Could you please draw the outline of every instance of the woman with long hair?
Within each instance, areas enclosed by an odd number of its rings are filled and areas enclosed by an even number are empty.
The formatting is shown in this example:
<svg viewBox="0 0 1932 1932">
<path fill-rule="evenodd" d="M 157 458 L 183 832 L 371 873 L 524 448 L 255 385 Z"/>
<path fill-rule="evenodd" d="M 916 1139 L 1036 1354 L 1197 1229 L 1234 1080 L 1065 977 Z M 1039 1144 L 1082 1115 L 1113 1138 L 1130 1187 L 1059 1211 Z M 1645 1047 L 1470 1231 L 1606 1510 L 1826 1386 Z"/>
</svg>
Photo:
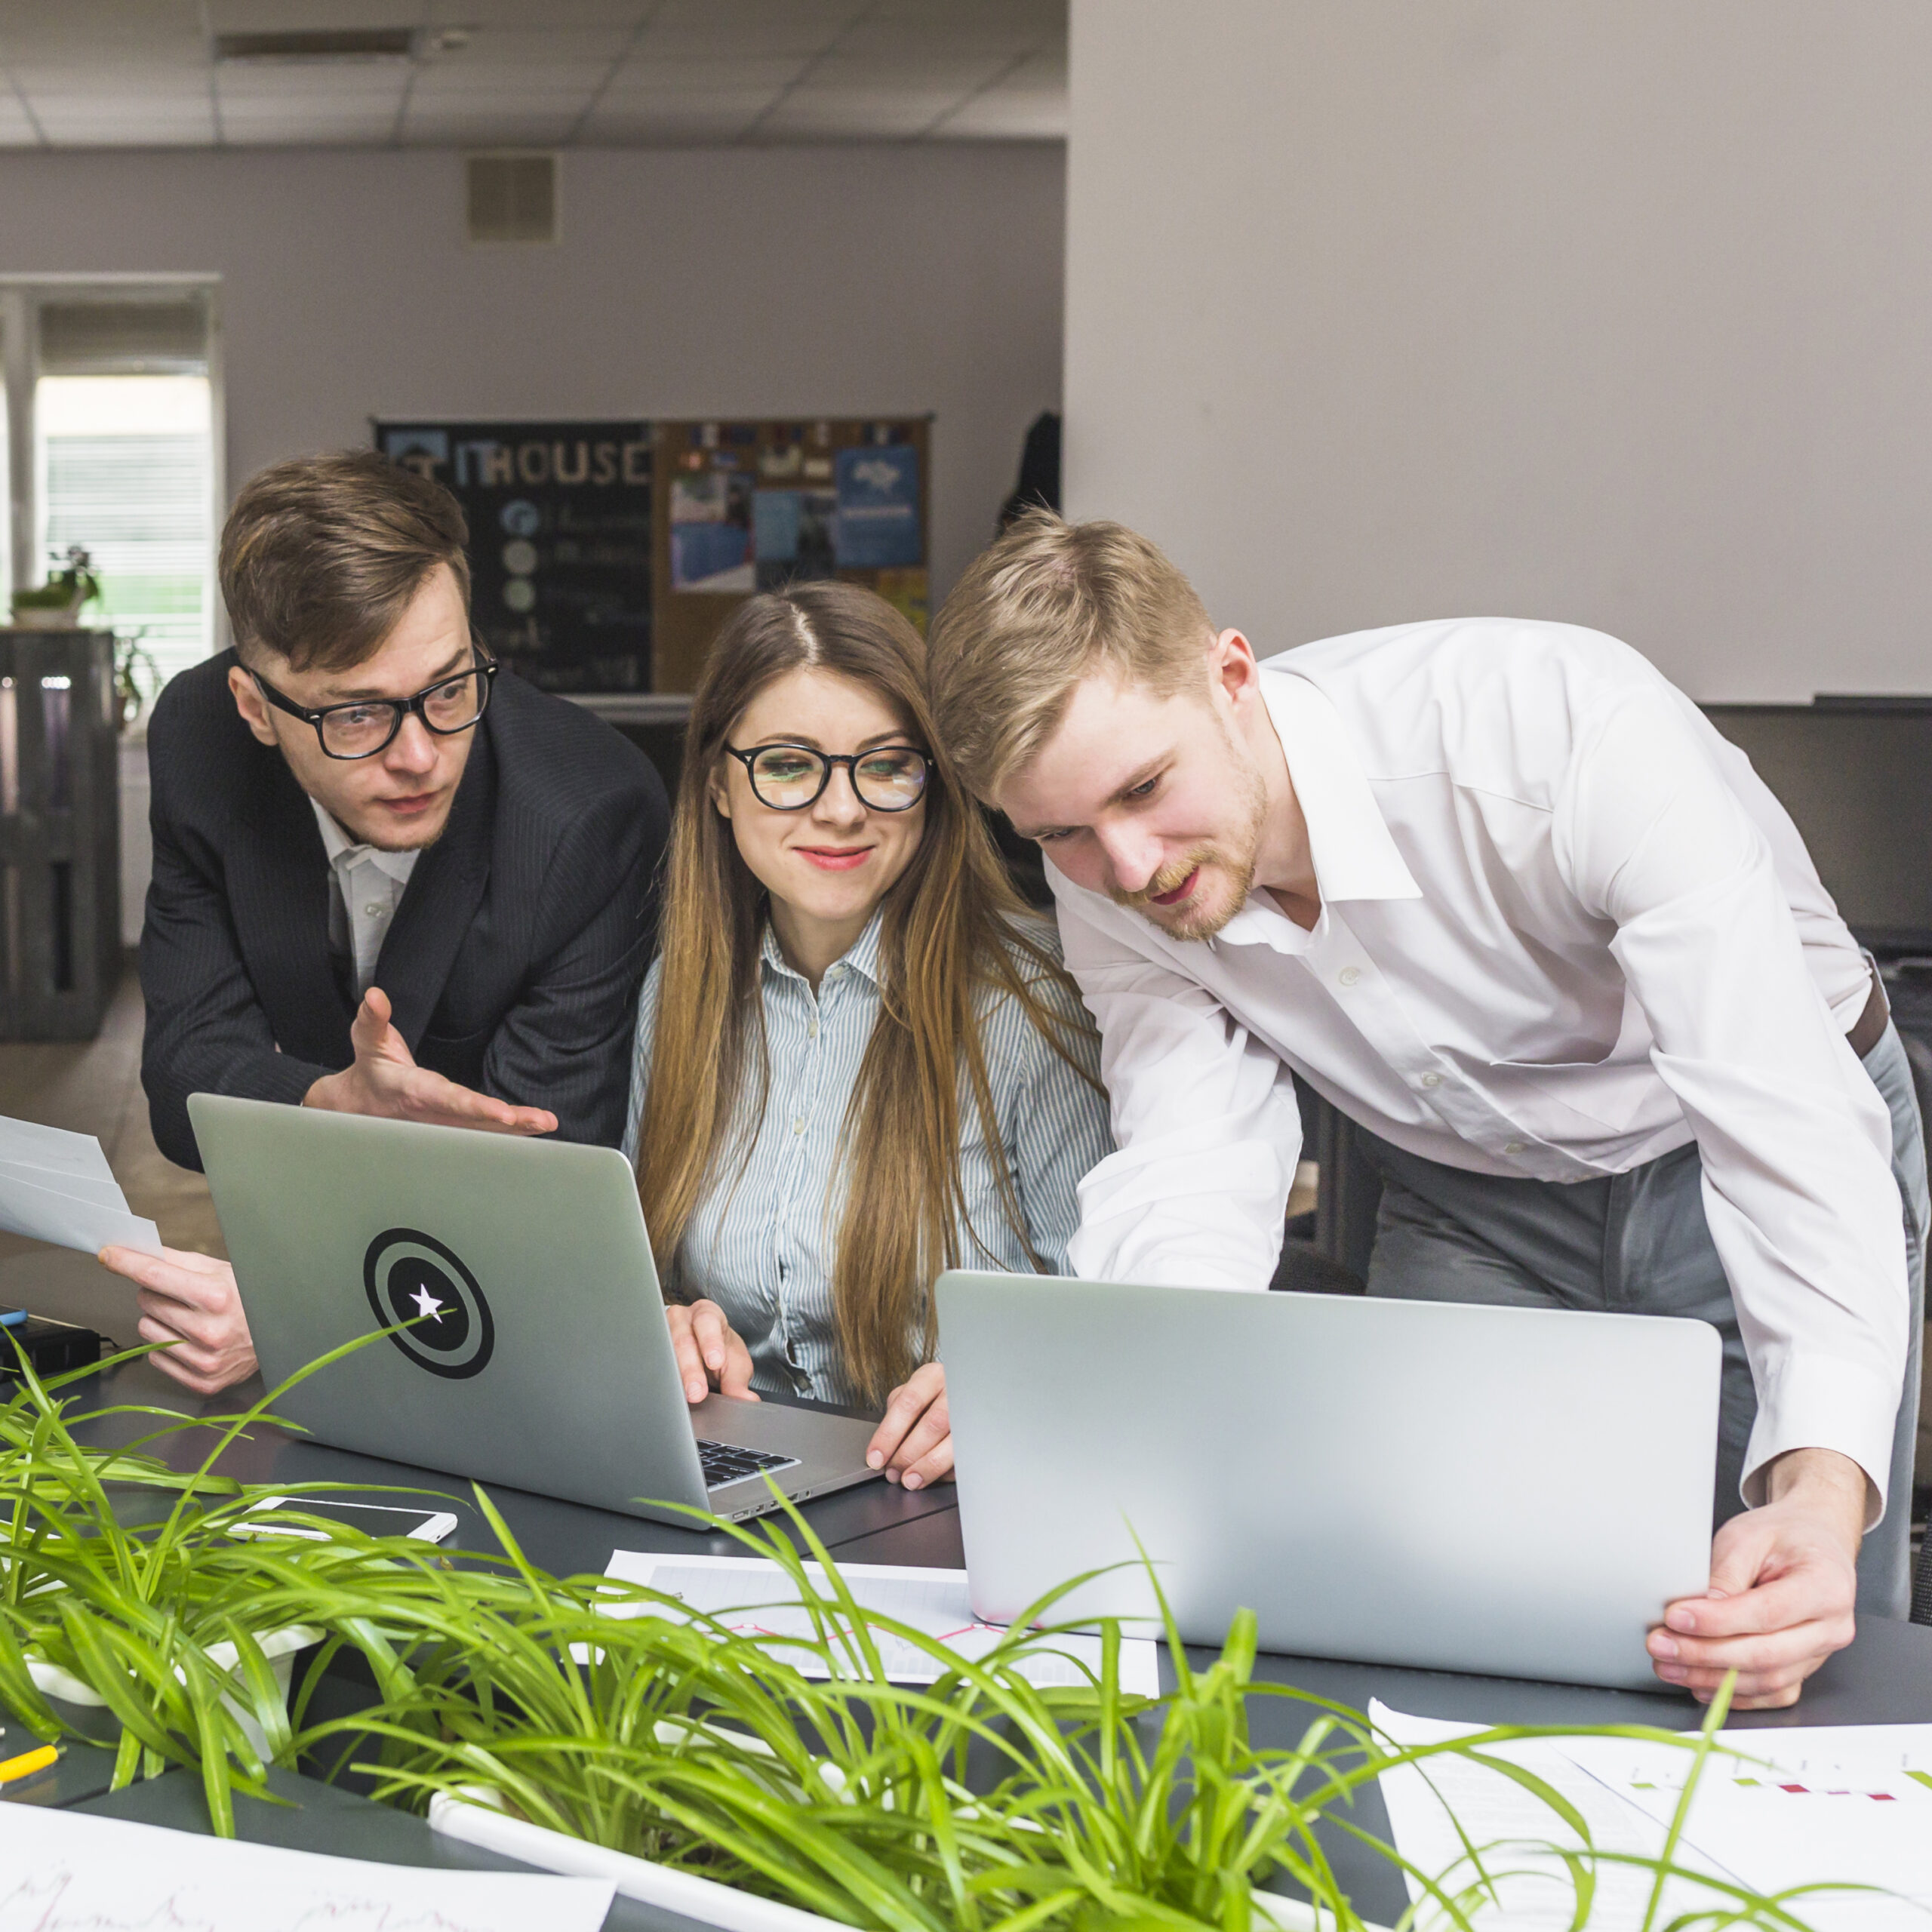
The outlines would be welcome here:
<svg viewBox="0 0 1932 1932">
<path fill-rule="evenodd" d="M 662 912 L 660 952 L 642 989 L 628 1137 L 647 1224 L 672 1294 L 687 1304 L 715 1303 L 749 1352 L 749 1368 L 709 1330 L 706 1359 L 726 1392 L 792 1392 L 836 1402 L 888 1405 L 870 1460 L 912 1487 L 938 1479 L 952 1468 L 931 1284 L 949 1266 L 1063 1272 L 1081 1177 L 1111 1149 L 1094 1031 L 1059 961 L 1055 934 L 1013 891 L 983 822 L 934 734 L 923 689 L 924 641 L 892 606 L 856 586 L 822 581 L 755 597 L 733 614 L 714 645 L 692 706 Z"/>
</svg>

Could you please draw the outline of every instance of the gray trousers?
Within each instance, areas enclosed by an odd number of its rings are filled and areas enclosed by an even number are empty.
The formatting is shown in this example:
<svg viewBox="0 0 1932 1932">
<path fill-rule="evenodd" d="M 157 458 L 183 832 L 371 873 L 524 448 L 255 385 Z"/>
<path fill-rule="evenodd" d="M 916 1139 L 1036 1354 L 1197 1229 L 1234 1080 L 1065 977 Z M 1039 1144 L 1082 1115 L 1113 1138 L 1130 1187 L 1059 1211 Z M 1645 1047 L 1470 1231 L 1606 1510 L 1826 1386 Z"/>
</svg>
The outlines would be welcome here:
<svg viewBox="0 0 1932 1932">
<path fill-rule="evenodd" d="M 1639 1313 L 1702 1319 L 1720 1331 L 1724 1355 L 1713 1526 L 1743 1509 L 1739 1482 L 1758 1402 L 1732 1297 L 1703 1214 L 1700 1153 L 1694 1143 L 1617 1177 L 1568 1184 L 1501 1178 L 1466 1172 L 1411 1155 L 1364 1132 L 1363 1150 L 1384 1183 L 1367 1288 L 1371 1294 L 1414 1299 Z M 1910 1354 L 1896 1423 L 1886 1516 L 1866 1540 L 1858 1564 L 1860 1611 L 1903 1620 L 1909 1613 L 1909 1532 L 1923 1339 L 1928 1201 L 1925 1146 L 1908 1061 L 1896 1029 L 1890 1026 L 1863 1062 L 1890 1111 L 1911 1293 Z"/>
</svg>

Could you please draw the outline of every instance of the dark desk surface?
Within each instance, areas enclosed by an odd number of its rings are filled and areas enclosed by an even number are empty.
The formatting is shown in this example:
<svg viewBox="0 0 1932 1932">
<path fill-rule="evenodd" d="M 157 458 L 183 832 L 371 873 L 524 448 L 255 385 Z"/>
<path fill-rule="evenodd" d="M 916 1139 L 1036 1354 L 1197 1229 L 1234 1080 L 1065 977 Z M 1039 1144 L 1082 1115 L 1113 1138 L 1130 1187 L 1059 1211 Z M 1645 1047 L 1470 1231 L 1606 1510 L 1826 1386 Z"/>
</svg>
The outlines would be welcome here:
<svg viewBox="0 0 1932 1932">
<path fill-rule="evenodd" d="M 1365 1710 L 1372 1698 L 1414 1715 L 1479 1722 L 1571 1723 L 1637 1722 L 1681 1729 L 1695 1727 L 1702 1709 L 1687 1698 L 1297 1657 L 1263 1656 L 1257 1676 Z M 1854 1645 L 1826 1665 L 1792 1711 L 1739 1715 L 1740 1727 L 1932 1722 L 1932 1629 L 1868 1619 Z M 346 1855 L 508 1870 L 515 1866 L 441 1841 L 423 1822 L 307 1780 L 289 1780 L 288 1792 L 302 1801 L 296 1811 L 238 1800 L 238 1823 L 245 1837 Z M 875 1482 L 807 1504 L 803 1513 L 816 1532 L 845 1561 L 952 1567 L 963 1564 L 958 1518 L 949 1485 L 921 1494 Z M 733 1553 L 731 1540 L 508 1490 L 492 1490 L 492 1497 L 531 1559 L 556 1574 L 601 1573 L 614 1549 Z M 454 1546 L 481 1552 L 495 1546 L 462 1483 L 448 1477 L 340 1451 L 263 1426 L 226 1453 L 219 1469 L 239 1479 L 278 1484 L 318 1481 L 406 1484 L 447 1496 L 461 1524 Z M 106 1797 L 109 1754 L 71 1749 L 57 1770 L 8 1793 L 8 1801 L 51 1802 L 205 1830 L 197 1783 L 181 1773 Z M 1407 1903 L 1393 1869 L 1337 1834 L 1330 1854 L 1365 1916 L 1391 1924 Z M 211 1404 L 198 1404 L 157 1371 L 137 1363 L 101 1379 L 100 1402 L 146 1401 L 188 1414 L 246 1407 L 251 1385 Z M 1258 1744 L 1284 1746 L 1297 1737 L 1313 1713 L 1292 1700 L 1257 1699 L 1251 1720 Z M 103 1444 L 146 1432 L 152 1422 L 122 1416 L 86 1425 L 84 1438 Z M 676 1928 L 689 1922 L 621 1900 L 610 1925 Z M 177 1466 L 189 1466 L 207 1454 L 210 1438 L 195 1431 L 161 1451 Z M 1388 1823 L 1373 1789 L 1358 1799 L 1353 1821 L 1371 1835 L 1386 1837 Z"/>
<path fill-rule="evenodd" d="M 259 1424 L 226 1450 L 216 1466 L 217 1473 L 251 1483 L 281 1485 L 323 1481 L 422 1490 L 457 1514 L 459 1527 L 444 1548 L 496 1552 L 497 1540 L 475 1506 L 470 1485 L 460 1478 L 329 1447 L 269 1425 Z M 530 1560 L 555 1575 L 601 1574 L 614 1549 L 738 1554 L 742 1547 L 724 1534 L 685 1529 L 492 1484 L 490 1496 Z M 827 1546 L 860 1561 L 918 1561 L 922 1558 L 861 1555 L 858 1549 L 931 1515 L 955 1513 L 950 1487 L 909 1492 L 879 1479 L 814 1500 L 803 1506 L 802 1516 Z M 261 1398 L 261 1384 L 254 1378 L 210 1401 L 195 1398 L 143 1361 L 122 1364 L 79 1392 L 74 1410 L 142 1403 L 192 1416 L 239 1414 Z M 121 1414 L 100 1417 L 76 1428 L 79 1439 L 96 1446 L 112 1446 L 150 1435 L 158 1425 L 151 1416 Z M 177 1469 L 192 1469 L 205 1459 L 214 1444 L 213 1434 L 196 1428 L 150 1446 L 149 1451 Z M 376 1498 L 404 1504 L 409 1497 Z"/>
</svg>

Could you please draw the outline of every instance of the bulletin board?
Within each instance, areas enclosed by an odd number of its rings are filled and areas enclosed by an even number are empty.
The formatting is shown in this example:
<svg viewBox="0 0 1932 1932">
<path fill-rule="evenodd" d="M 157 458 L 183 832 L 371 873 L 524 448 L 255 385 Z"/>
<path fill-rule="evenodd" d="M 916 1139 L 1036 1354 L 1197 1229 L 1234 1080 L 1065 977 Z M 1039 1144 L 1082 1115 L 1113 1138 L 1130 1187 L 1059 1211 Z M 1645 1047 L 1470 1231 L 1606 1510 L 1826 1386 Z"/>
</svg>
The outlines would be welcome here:
<svg viewBox="0 0 1932 1932">
<path fill-rule="evenodd" d="M 686 693 L 694 688 L 706 653 L 727 614 L 750 595 L 800 580 L 837 578 L 871 587 L 924 630 L 928 617 L 931 418 L 660 421 L 656 425 L 654 689 Z"/>
<path fill-rule="evenodd" d="M 386 454 L 449 487 L 462 505 L 469 523 L 472 623 L 485 647 L 540 688 L 569 694 L 645 692 L 653 689 L 654 429 L 648 421 L 631 420 L 535 422 L 375 420 L 375 445 Z"/>
</svg>

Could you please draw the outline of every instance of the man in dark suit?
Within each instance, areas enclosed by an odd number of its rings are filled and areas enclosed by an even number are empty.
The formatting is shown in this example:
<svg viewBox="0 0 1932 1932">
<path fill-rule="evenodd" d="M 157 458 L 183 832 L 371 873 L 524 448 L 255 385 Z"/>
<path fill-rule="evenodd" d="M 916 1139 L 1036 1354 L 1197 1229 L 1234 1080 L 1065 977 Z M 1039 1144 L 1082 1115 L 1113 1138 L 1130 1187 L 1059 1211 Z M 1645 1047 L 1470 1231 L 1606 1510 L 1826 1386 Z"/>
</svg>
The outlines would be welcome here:
<svg viewBox="0 0 1932 1932">
<path fill-rule="evenodd" d="M 142 1072 L 157 1144 L 181 1165 L 201 1165 L 185 1103 L 196 1091 L 616 1146 L 624 1128 L 635 997 L 654 939 L 656 877 L 669 828 L 663 786 L 643 755 L 589 713 L 500 672 L 472 638 L 463 512 L 441 487 L 368 451 L 286 461 L 250 481 L 225 527 L 219 569 L 237 648 L 177 677 L 159 700 L 149 733 L 155 860 L 140 956 L 147 1017 Z M 219 1387 L 254 1366 L 245 1322 L 226 1264 L 109 1249 L 103 1260 L 140 1284 L 143 1337 L 174 1343 L 161 1364 L 196 1389 Z M 707 1366 L 723 1345 L 707 1328 Z"/>
</svg>

